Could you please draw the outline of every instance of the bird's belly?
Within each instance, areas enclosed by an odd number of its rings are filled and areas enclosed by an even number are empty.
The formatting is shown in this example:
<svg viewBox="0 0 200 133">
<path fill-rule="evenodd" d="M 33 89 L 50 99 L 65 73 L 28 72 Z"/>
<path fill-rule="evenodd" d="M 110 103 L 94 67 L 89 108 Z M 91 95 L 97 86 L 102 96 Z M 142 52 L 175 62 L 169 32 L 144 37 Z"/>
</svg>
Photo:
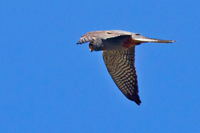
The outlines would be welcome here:
<svg viewBox="0 0 200 133">
<path fill-rule="evenodd" d="M 106 39 L 107 40 L 102 40 L 102 43 L 105 50 L 118 50 L 130 48 L 136 46 L 134 45 L 139 45 L 139 43 L 133 39 L 132 38 L 131 36 L 119 36 L 121 37 Z"/>
<path fill-rule="evenodd" d="M 127 48 L 123 47 L 123 43 L 114 43 L 108 42 L 110 43 L 106 43 L 102 44 L 104 45 L 104 50 L 120 50 L 125 49 Z"/>
</svg>

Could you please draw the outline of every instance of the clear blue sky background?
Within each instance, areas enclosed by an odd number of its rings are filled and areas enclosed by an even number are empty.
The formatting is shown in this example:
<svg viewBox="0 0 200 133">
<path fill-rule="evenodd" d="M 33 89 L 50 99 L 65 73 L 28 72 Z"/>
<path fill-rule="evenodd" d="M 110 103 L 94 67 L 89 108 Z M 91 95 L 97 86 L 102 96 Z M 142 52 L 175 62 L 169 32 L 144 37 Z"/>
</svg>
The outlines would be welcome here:
<svg viewBox="0 0 200 133">
<path fill-rule="evenodd" d="M 200 132 L 200 23 L 200 16 L 199 9 L 200 1 L 182 0 L 139 0 L 101 0 L 97 1 L 87 0 L 83 1 L 73 0 L 51 0 L 47 1 L 41 0 L 36 2 L 28 0 L 2 0 L 0 3 L 0 133 L 33 132 L 37 133 L 66 132 L 135 132 L 139 133 L 148 132 Z M 142 103 L 140 106 L 129 100 L 121 93 L 112 80 L 108 73 L 103 61 L 101 52 L 89 52 L 88 44 L 80 45 L 76 45 L 81 35 L 89 31 L 102 30 L 110 30 L 112 29 L 125 30 L 138 33 L 152 38 L 169 39 L 177 40 L 177 43 L 167 44 L 152 44 L 154 43 L 143 44 L 136 47 L 136 67 L 138 76 L 139 88 L 139 93 Z"/>
</svg>

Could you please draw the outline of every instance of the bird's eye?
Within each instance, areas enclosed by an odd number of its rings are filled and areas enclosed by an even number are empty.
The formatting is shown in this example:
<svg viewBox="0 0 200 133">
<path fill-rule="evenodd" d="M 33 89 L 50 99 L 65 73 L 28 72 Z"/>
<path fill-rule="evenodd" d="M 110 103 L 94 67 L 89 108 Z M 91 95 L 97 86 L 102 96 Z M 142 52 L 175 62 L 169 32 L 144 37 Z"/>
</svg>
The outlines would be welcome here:
<svg viewBox="0 0 200 133">
<path fill-rule="evenodd" d="M 89 47 L 92 47 L 94 45 L 91 43 L 89 43 Z"/>
<path fill-rule="evenodd" d="M 93 51 L 93 44 L 91 43 L 89 43 L 89 47 L 91 52 Z"/>
<path fill-rule="evenodd" d="M 107 34 L 113 34 L 111 32 L 107 32 Z"/>
</svg>

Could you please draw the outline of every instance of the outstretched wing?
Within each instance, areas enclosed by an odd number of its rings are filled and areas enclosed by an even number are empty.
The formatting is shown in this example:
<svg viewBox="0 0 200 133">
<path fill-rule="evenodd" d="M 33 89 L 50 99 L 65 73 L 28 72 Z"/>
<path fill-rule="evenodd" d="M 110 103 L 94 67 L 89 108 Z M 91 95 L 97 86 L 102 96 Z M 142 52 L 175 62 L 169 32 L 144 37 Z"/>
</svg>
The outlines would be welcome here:
<svg viewBox="0 0 200 133">
<path fill-rule="evenodd" d="M 115 30 L 111 30 L 109 31 L 95 31 L 89 32 L 85 34 L 82 36 L 81 37 L 77 44 L 83 44 L 81 43 L 91 42 L 97 38 L 106 39 L 113 38 L 121 36 L 127 36 L 125 35 L 129 36 L 133 35 L 129 32 L 125 32 L 121 31 L 122 32 Z"/>
<path fill-rule="evenodd" d="M 136 46 L 132 47 L 123 51 L 113 51 L 111 50 L 107 51 L 103 51 L 103 58 L 106 66 L 111 76 L 115 83 L 124 95 L 129 99 L 136 102 L 139 106 L 141 102 L 138 93 L 138 84 L 136 72 L 136 69 L 134 65 L 135 59 L 135 47 Z"/>
<path fill-rule="evenodd" d="M 85 34 L 86 35 L 81 36 L 81 37 L 78 42 L 77 44 L 80 44 L 88 42 L 92 42 L 95 38 L 94 36 Z"/>
</svg>

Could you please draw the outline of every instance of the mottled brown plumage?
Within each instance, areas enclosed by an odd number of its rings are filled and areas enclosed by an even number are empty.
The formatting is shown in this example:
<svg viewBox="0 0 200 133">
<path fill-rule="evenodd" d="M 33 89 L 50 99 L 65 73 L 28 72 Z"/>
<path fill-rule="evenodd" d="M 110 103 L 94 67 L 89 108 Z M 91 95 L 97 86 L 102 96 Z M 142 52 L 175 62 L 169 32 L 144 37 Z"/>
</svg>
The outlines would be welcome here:
<svg viewBox="0 0 200 133">
<path fill-rule="evenodd" d="M 86 42 L 90 42 L 89 45 L 90 51 L 103 51 L 103 58 L 106 66 L 111 76 L 115 83 L 124 95 L 129 99 L 135 102 L 139 105 L 140 105 L 141 101 L 138 94 L 138 84 L 136 71 L 135 64 L 135 45 L 138 45 L 142 43 L 152 42 L 155 43 L 169 43 L 176 42 L 173 40 L 164 40 L 158 39 L 148 38 L 139 34 L 125 31 L 115 30 L 112 30 L 108 31 L 97 31 L 89 32 L 83 35 L 80 39 L 77 44 L 81 44 Z"/>
</svg>

